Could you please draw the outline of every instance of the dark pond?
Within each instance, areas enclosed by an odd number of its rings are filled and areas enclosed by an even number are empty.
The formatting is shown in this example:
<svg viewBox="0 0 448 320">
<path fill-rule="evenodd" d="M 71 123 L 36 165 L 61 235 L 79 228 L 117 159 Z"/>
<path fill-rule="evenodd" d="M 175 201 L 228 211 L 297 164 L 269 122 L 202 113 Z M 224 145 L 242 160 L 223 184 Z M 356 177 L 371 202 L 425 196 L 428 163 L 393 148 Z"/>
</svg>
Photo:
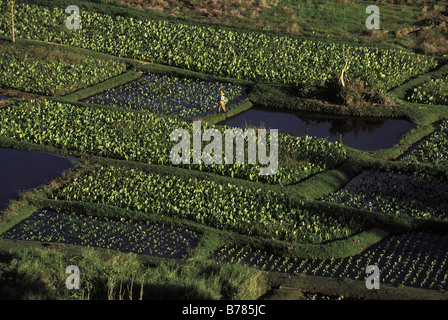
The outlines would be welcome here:
<svg viewBox="0 0 448 320">
<path fill-rule="evenodd" d="M 75 162 L 75 158 L 68 158 L 48 153 L 0 148 L 0 211 L 5 209 L 8 205 L 10 200 L 16 199 L 21 192 L 32 189 L 38 186 L 49 182 L 62 174 L 62 172 L 73 167 Z"/>
<path fill-rule="evenodd" d="M 234 127 L 244 128 L 248 126 L 261 126 L 267 129 L 278 129 L 279 133 L 289 134 L 295 136 L 313 136 L 326 139 L 330 142 L 338 141 L 349 147 L 365 151 L 369 151 L 390 148 L 397 144 L 402 136 L 407 132 L 416 126 L 406 120 L 368 117 L 361 117 L 337 115 L 300 111 L 279 111 L 255 106 L 250 109 L 224 121 L 218 124 Z"/>
</svg>

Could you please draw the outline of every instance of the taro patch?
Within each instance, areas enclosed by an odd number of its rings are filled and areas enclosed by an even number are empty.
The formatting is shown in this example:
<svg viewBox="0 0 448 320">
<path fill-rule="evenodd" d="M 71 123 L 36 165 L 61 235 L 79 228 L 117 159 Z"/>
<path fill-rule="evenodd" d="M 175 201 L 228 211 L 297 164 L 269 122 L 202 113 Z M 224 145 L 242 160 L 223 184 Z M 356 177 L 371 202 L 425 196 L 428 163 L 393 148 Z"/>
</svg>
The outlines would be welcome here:
<svg viewBox="0 0 448 320">
<path fill-rule="evenodd" d="M 401 161 L 412 163 L 428 163 L 438 165 L 448 165 L 448 121 L 441 122 L 441 124 L 432 135 L 422 141 L 412 150 L 408 154 L 403 157 Z"/>
<path fill-rule="evenodd" d="M 136 223 L 127 221 L 102 220 L 69 214 L 49 211 L 45 212 L 38 212 L 5 233 L 3 237 L 7 239 L 69 244 L 73 245 L 97 247 L 107 249 L 166 258 L 182 258 L 187 254 L 188 250 L 194 248 L 199 241 L 200 236 L 194 232 L 144 223 Z"/>
<path fill-rule="evenodd" d="M 49 182 L 73 167 L 73 162 L 77 161 L 76 159 L 63 157 L 54 154 L 39 152 L 0 148 L 0 211 L 5 209 L 10 201 L 18 198 L 19 194 L 32 189 Z"/>
<path fill-rule="evenodd" d="M 46 100 L 30 100 L 0 109 L 0 136 L 19 141 L 50 145 L 63 150 L 74 150 L 87 154 L 123 160 L 174 166 L 170 158 L 170 152 L 175 143 L 168 140 L 174 129 L 191 128 L 190 123 L 173 117 L 165 117 L 149 112 L 132 112 L 128 110 L 116 110 L 97 108 L 93 106 L 81 107 L 76 105 Z M 286 135 L 279 135 L 279 167 L 276 175 L 259 175 L 260 165 L 250 163 L 227 165 L 212 164 L 206 165 L 192 163 L 177 165 L 185 168 L 253 181 L 287 185 L 296 183 L 312 175 L 333 167 L 346 159 L 346 151 L 343 145 L 309 137 L 293 137 Z M 225 127 L 204 124 L 203 129 L 215 128 L 224 133 Z"/>
<path fill-rule="evenodd" d="M 8 42 L 0 41 L 0 87 L 18 90 L 30 93 L 47 95 L 52 96 L 61 96 L 106 80 L 122 73 L 126 71 L 126 64 L 109 59 L 94 58 L 80 53 L 74 53 L 54 48 L 50 53 L 47 49 L 37 46 L 21 46 L 18 44 L 11 46 Z"/>
<path fill-rule="evenodd" d="M 410 92 L 408 93 L 407 98 L 408 101 L 416 103 L 423 103 L 431 105 L 435 105 L 437 104 L 444 105 L 448 105 L 448 75 L 445 75 L 439 78 L 433 78 L 416 87 Z"/>
<path fill-rule="evenodd" d="M 95 203 L 103 203 L 116 207 L 158 215 L 191 220 L 217 229 L 234 231 L 241 234 L 276 239 L 291 242 L 308 242 L 317 243 L 344 238 L 363 231 L 366 227 L 367 223 L 363 217 L 353 217 L 337 214 L 328 214 L 303 208 L 294 203 L 285 195 L 260 189 L 248 188 L 229 183 L 225 184 L 207 180 L 186 179 L 173 175 L 156 174 L 115 166 L 100 167 L 88 174 L 74 179 L 72 183 L 55 192 L 53 196 L 53 200 L 59 200 Z"/>
<path fill-rule="evenodd" d="M 402 83 L 413 76 L 423 73 L 436 67 L 438 63 L 436 59 L 402 50 L 328 42 L 255 32 L 236 31 L 228 29 L 179 23 L 156 19 L 131 19 L 125 16 L 84 11 L 82 19 L 82 28 L 73 34 L 60 31 L 61 23 L 68 17 L 61 7 L 50 8 L 19 3 L 17 7 L 21 17 L 16 23 L 21 37 L 35 40 L 48 41 L 75 46 L 118 56 L 178 67 L 203 73 L 252 81 L 294 84 L 305 94 L 312 92 L 314 88 L 330 79 L 335 70 L 340 70 L 343 59 L 343 51 L 349 50 L 351 57 L 347 75 L 348 80 L 360 77 L 364 83 L 378 83 L 379 89 L 385 91 Z M 0 24 L 0 34 L 7 34 L 9 29 L 6 19 L 1 19 Z M 33 21 L 32 25 L 26 21 Z"/>
<path fill-rule="evenodd" d="M 174 116 L 185 119 L 190 119 L 204 117 L 217 111 L 219 94 L 221 89 L 228 100 L 227 108 L 229 108 L 241 102 L 247 97 L 246 92 L 244 87 L 216 82 L 208 82 L 162 75 L 148 74 L 135 80 L 84 100 L 84 102 L 116 106 L 130 109 L 143 110 L 163 115 Z"/>
<path fill-rule="evenodd" d="M 443 220 L 447 220 L 448 216 L 448 205 L 447 201 L 448 187 L 448 182 L 436 179 L 428 179 L 421 177 L 385 172 L 364 172 L 355 178 L 341 190 L 322 200 L 329 202 L 334 202 L 360 209 L 378 212 L 388 213 L 400 216 L 409 216 L 419 218 L 433 218 Z"/>
<path fill-rule="evenodd" d="M 370 265 L 375 265 L 379 268 L 380 276 L 380 283 L 399 285 L 438 290 L 448 290 L 448 236 L 425 232 L 414 232 L 412 233 L 392 236 L 377 244 L 360 254 L 346 258 L 334 259 L 294 259 L 282 258 L 266 254 L 260 251 L 252 251 L 231 247 L 223 247 L 215 252 L 214 257 L 218 262 L 233 263 L 241 263 L 250 265 L 265 271 L 269 271 L 337 278 L 348 278 L 354 280 L 366 281 L 366 268 Z"/>
</svg>

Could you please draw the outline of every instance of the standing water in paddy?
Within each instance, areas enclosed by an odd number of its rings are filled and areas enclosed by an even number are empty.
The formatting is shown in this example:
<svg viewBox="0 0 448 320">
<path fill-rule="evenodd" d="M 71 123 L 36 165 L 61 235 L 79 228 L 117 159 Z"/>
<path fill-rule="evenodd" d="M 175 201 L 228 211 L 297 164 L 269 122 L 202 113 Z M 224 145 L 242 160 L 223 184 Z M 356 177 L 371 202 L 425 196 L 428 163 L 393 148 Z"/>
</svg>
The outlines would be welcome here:
<svg viewBox="0 0 448 320">
<path fill-rule="evenodd" d="M 247 96 L 245 87 L 217 82 L 202 81 L 165 75 L 147 74 L 135 80 L 109 90 L 84 100 L 84 102 L 109 105 L 136 110 L 143 110 L 163 115 L 179 117 L 185 119 L 191 119 L 205 117 L 218 111 L 218 100 L 220 91 L 223 91 L 228 99 L 228 106 L 231 107 L 240 103 L 245 100 Z"/>
<path fill-rule="evenodd" d="M 256 106 L 248 110 L 226 120 L 219 124 L 233 127 L 238 127 L 242 128 L 252 126 L 278 129 L 279 133 L 288 134 L 295 136 L 313 136 L 326 139 L 330 142 L 334 142 L 338 141 L 349 147 L 365 151 L 369 151 L 381 149 L 389 148 L 397 144 L 402 136 L 407 132 L 415 127 L 415 125 L 405 120 L 368 117 L 363 117 L 336 115 L 321 113 L 315 113 L 302 111 L 298 112 L 273 110 Z"/>
<path fill-rule="evenodd" d="M 0 149 L 0 211 L 7 207 L 10 200 L 16 199 L 21 192 L 32 189 L 38 186 L 49 182 L 59 176 L 64 171 L 73 167 L 72 160 L 56 155 L 47 153 L 8 149 Z"/>
</svg>

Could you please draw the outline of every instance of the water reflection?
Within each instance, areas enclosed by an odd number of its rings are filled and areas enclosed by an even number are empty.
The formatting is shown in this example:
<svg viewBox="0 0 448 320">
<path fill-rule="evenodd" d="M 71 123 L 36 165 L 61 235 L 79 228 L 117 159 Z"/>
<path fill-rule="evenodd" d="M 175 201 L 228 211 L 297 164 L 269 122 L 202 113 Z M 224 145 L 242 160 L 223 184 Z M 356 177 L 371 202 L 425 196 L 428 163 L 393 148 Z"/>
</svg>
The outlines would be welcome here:
<svg viewBox="0 0 448 320">
<path fill-rule="evenodd" d="M 351 117 L 353 118 L 338 116 L 330 115 L 324 114 L 324 115 L 315 113 L 311 114 L 302 113 L 301 115 L 296 115 L 300 120 L 304 121 L 307 126 L 315 124 L 321 124 L 326 122 L 330 122 L 331 126 L 329 132 L 331 136 L 337 136 L 338 141 L 343 144 L 343 136 L 352 133 L 357 137 L 358 137 L 360 133 L 364 132 L 372 134 L 377 129 L 381 128 L 388 120 L 380 118 L 371 118 Z"/>
<path fill-rule="evenodd" d="M 396 119 L 335 115 L 322 113 L 281 111 L 264 108 L 256 106 L 246 111 L 229 119 L 219 124 L 227 125 L 233 127 L 240 127 L 261 126 L 267 129 L 278 129 L 280 133 L 289 134 L 295 136 L 304 136 L 306 135 L 324 138 L 331 142 L 338 141 L 350 147 L 366 151 L 389 148 L 398 143 L 402 135 L 416 126 L 406 120 Z"/>
<path fill-rule="evenodd" d="M 73 167 L 77 160 L 72 157 L 64 157 L 48 153 L 20 150 L 0 148 L 0 211 L 6 208 L 10 200 L 16 199 L 20 193 L 34 188 L 50 181 L 57 177 L 64 171 Z"/>
</svg>

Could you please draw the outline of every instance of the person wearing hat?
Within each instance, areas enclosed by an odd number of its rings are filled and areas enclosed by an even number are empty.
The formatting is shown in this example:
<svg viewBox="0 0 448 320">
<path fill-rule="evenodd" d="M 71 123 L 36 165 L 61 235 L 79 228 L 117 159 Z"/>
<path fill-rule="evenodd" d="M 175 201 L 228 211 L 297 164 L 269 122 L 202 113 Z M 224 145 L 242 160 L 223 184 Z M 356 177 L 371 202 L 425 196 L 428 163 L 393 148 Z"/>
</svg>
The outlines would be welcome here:
<svg viewBox="0 0 448 320">
<path fill-rule="evenodd" d="M 225 107 L 228 101 L 225 97 L 223 91 L 220 91 L 219 103 L 218 112 L 219 114 L 221 111 L 221 109 L 222 107 L 224 114 L 226 111 Z"/>
</svg>

